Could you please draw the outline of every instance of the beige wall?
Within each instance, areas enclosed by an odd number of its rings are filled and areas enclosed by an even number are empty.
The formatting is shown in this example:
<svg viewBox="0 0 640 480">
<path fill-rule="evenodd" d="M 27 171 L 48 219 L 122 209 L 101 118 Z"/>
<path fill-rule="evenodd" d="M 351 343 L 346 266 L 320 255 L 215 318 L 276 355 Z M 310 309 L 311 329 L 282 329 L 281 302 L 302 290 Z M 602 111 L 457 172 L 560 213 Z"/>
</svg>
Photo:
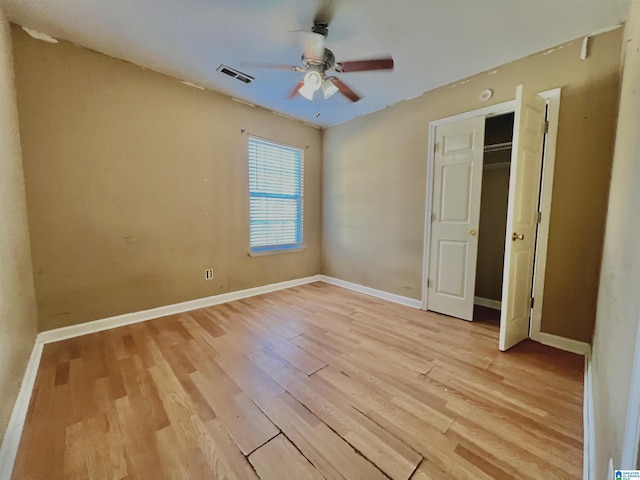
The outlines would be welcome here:
<svg viewBox="0 0 640 480">
<path fill-rule="evenodd" d="M 323 177 L 323 273 L 345 280 L 416 299 L 421 299 L 428 134 L 429 121 L 487 106 L 477 98 L 485 88 L 493 89 L 494 95 L 489 104 L 514 99 L 516 85 L 524 83 L 536 92 L 562 86 L 559 127 L 542 325 L 542 331 L 590 342 L 593 327 L 611 158 L 618 94 L 621 29 L 591 38 L 588 59 L 580 60 L 581 39 L 560 46 L 551 51 L 534 55 L 438 89 L 370 115 L 327 129 L 324 136 Z"/>
<path fill-rule="evenodd" d="M 17 115 L 10 31 L 8 22 L 0 9 L 0 225 L 0 319 L 0 444 L 4 436 L 28 359 L 34 344 L 37 320 L 27 225 L 27 214 Z"/>
<path fill-rule="evenodd" d="M 18 98 L 35 281 L 40 331 L 314 274 L 320 269 L 321 131 L 256 108 L 247 107 L 221 95 L 184 86 L 176 80 L 65 42 L 53 45 L 33 40 L 17 27 L 13 29 Z M 241 129 L 272 140 L 310 148 L 305 150 L 305 252 L 251 258 L 247 254 L 249 238 L 246 135 Z M 214 280 L 204 280 L 204 270 L 213 267 Z"/>
<path fill-rule="evenodd" d="M 633 0 L 624 42 L 626 52 L 620 100 L 620 107 L 613 165 L 605 236 L 592 360 L 595 404 L 596 473 L 595 478 L 606 478 L 608 458 L 613 457 L 614 468 L 620 468 L 634 351 L 640 347 L 636 342 L 640 320 L 640 89 L 640 0 Z M 634 468 L 632 464 L 621 467 L 629 469 Z"/>
</svg>

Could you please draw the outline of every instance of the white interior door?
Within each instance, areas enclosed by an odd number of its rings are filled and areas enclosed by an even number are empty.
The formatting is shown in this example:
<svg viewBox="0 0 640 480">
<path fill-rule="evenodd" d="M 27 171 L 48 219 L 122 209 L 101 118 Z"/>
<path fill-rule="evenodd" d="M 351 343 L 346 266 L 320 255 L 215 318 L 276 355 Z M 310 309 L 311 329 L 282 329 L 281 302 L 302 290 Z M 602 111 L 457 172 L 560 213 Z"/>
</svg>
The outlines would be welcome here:
<svg viewBox="0 0 640 480">
<path fill-rule="evenodd" d="M 521 84 L 517 89 L 509 189 L 505 251 L 499 345 L 500 350 L 506 350 L 529 336 L 529 328 L 534 261 L 542 160 L 546 101 L 536 93 L 526 91 Z"/>
<path fill-rule="evenodd" d="M 472 320 L 474 296 L 477 253 L 485 119 L 483 115 L 472 119 L 435 127 L 435 136 L 434 175 L 427 309 L 467 320 Z"/>
</svg>

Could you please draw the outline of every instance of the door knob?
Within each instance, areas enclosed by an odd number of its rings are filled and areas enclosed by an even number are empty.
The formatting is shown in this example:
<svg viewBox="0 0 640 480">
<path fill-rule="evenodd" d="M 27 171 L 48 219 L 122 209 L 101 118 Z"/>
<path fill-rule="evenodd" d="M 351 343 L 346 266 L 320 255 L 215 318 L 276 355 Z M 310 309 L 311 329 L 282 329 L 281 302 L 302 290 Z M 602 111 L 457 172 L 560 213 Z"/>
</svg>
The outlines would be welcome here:
<svg viewBox="0 0 640 480">
<path fill-rule="evenodd" d="M 469 235 L 474 236 L 478 235 L 477 234 L 477 230 L 476 229 L 473 229 L 469 230 Z"/>
<path fill-rule="evenodd" d="M 518 234 L 515 232 L 514 232 L 511 237 L 513 241 L 520 240 L 524 240 L 524 234 Z"/>
</svg>

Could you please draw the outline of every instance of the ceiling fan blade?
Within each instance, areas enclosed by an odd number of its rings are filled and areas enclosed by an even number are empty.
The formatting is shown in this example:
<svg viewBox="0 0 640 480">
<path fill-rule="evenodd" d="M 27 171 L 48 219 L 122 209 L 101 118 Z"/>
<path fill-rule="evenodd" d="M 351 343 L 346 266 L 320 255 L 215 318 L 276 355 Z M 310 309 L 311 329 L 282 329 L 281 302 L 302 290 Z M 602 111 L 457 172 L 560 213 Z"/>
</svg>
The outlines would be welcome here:
<svg viewBox="0 0 640 480">
<path fill-rule="evenodd" d="M 393 69 L 394 65 L 393 57 L 383 57 L 385 58 L 339 62 L 335 64 L 335 71 L 345 73 L 350 72 Z"/>
<path fill-rule="evenodd" d="M 362 98 L 358 95 L 348 86 L 337 77 L 327 77 L 338 89 L 343 95 L 353 102 L 356 102 Z"/>
<path fill-rule="evenodd" d="M 335 9 L 336 0 L 320 0 L 313 21 L 315 25 L 321 23 L 329 26 L 334 15 Z"/>
<path fill-rule="evenodd" d="M 304 86 L 304 79 L 301 79 L 288 95 L 287 97 L 288 99 L 292 99 L 297 95 L 299 90 Z"/>
<path fill-rule="evenodd" d="M 261 68 L 270 69 L 283 70 L 297 72 L 302 72 L 306 70 L 301 67 L 292 65 L 284 64 L 276 64 L 256 62 L 243 62 L 240 64 L 242 68 Z"/>
</svg>

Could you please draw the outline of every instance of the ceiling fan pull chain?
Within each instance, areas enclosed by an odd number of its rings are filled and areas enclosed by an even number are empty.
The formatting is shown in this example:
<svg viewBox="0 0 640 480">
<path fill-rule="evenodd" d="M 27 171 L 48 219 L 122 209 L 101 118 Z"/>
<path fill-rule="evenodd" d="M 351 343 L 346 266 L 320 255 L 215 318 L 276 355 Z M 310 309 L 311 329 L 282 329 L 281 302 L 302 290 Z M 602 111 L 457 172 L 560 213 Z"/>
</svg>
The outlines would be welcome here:
<svg viewBox="0 0 640 480">
<path fill-rule="evenodd" d="M 320 109 L 321 103 L 320 99 L 320 95 L 316 95 L 317 101 L 317 109 L 316 118 L 318 118 L 321 116 Z"/>
</svg>

